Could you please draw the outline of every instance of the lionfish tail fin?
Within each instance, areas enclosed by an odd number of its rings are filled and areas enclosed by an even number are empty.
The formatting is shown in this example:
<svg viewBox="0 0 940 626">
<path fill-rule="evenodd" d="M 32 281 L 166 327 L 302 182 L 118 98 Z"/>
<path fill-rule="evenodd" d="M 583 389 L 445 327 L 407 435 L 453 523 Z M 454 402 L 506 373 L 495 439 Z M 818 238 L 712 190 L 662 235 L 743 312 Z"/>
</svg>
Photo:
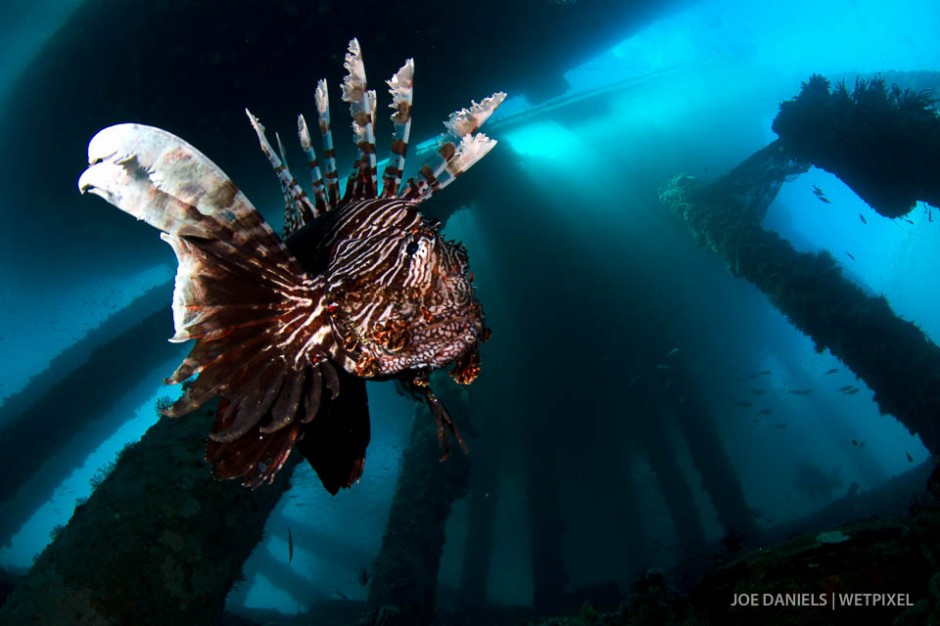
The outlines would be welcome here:
<svg viewBox="0 0 940 626">
<path fill-rule="evenodd" d="M 340 392 L 336 372 L 326 357 L 334 347 L 322 277 L 308 276 L 244 195 L 215 164 L 188 143 L 161 129 L 126 123 L 101 130 L 89 143 L 89 167 L 78 180 L 81 191 L 95 194 L 163 232 L 162 237 L 173 249 L 179 261 L 173 298 L 174 342 L 195 341 L 190 353 L 166 382 L 173 384 L 192 379 L 182 397 L 163 412 L 172 417 L 188 414 L 219 395 L 219 409 L 208 452 L 217 477 L 239 477 L 250 487 L 270 481 L 287 458 L 302 429 L 318 412 L 323 387 L 334 397 Z"/>
<path fill-rule="evenodd" d="M 472 100 L 471 106 L 452 113 L 444 124 L 448 133 L 442 137 L 438 150 L 439 160 L 436 166 L 426 163 L 420 168 L 420 177 L 414 177 L 409 180 L 399 197 L 421 202 L 447 186 L 469 169 L 492 149 L 498 143 L 482 133 L 475 133 L 506 98 L 506 93 L 498 92 L 478 103 Z"/>
</svg>

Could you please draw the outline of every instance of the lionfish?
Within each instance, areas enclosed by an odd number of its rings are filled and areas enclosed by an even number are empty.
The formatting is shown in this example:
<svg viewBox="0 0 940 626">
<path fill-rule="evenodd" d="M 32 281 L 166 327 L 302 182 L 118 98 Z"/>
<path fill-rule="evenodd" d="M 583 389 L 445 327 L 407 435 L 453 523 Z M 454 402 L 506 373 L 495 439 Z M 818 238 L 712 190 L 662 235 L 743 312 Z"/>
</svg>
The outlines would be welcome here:
<svg viewBox="0 0 940 626">
<path fill-rule="evenodd" d="M 288 170 L 282 143 L 275 153 L 259 120 L 246 110 L 264 153 L 278 177 L 286 202 L 284 238 L 278 236 L 230 179 L 196 148 L 165 130 L 137 124 L 121 124 L 100 130 L 88 144 L 89 168 L 80 176 L 79 189 L 96 195 L 157 229 L 179 259 L 172 304 L 175 332 L 170 342 L 195 341 L 191 351 L 165 383 L 189 382 L 181 398 L 163 411 L 170 418 L 188 414 L 218 396 L 218 408 L 205 453 L 217 478 L 238 478 L 251 489 L 272 481 L 295 447 L 312 464 L 326 489 L 333 494 L 361 478 L 370 432 L 366 380 L 397 379 L 430 407 L 445 456 L 448 446 L 446 429 L 464 446 L 447 410 L 428 386 L 430 372 L 454 363 L 451 375 L 458 384 L 470 384 L 480 371 L 478 347 L 489 337 L 463 245 L 442 238 L 439 223 L 420 214 L 418 206 L 484 157 L 497 142 L 476 131 L 507 96 L 501 92 L 450 115 L 438 149 L 439 163 L 423 165 L 419 175 L 401 184 L 411 125 L 414 63 L 410 58 L 389 80 L 394 134 L 390 159 L 379 186 L 374 139 L 376 92 L 368 89 L 359 42 L 353 38 L 345 56 L 342 100 L 350 104 L 358 156 L 341 197 L 335 161 L 326 80 L 319 80 L 315 92 L 322 146 L 322 170 L 304 116 L 298 117 L 298 135 L 312 172 L 312 200 Z"/>
</svg>

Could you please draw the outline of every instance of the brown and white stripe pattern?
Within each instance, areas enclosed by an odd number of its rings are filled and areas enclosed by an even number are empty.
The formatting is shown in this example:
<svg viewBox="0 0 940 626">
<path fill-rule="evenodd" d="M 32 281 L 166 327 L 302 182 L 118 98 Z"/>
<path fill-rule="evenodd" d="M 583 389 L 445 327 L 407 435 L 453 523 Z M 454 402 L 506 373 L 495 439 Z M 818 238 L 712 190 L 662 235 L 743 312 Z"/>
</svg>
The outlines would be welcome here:
<svg viewBox="0 0 940 626">
<path fill-rule="evenodd" d="M 221 402 L 216 424 L 210 437 L 209 457 L 253 432 L 249 447 L 237 446 L 238 462 L 230 458 L 215 467 L 219 477 L 239 476 L 251 487 L 273 478 L 300 432 L 301 425 L 313 419 L 318 411 L 323 379 L 333 396 L 339 391 L 329 354 L 338 352 L 329 323 L 323 277 L 308 275 L 243 194 L 208 158 L 184 141 L 160 129 L 134 124 L 110 127 L 95 135 L 89 146 L 89 167 L 79 179 L 80 190 L 98 195 L 128 213 L 163 231 L 162 238 L 172 246 L 179 262 L 173 300 L 175 334 L 171 342 L 195 341 L 193 349 L 166 382 L 179 383 L 197 375 L 181 398 L 165 412 L 171 417 L 189 413 L 219 395 Z"/>
<path fill-rule="evenodd" d="M 315 101 L 319 120 L 318 124 L 320 129 L 323 147 L 323 156 L 325 163 L 325 172 L 327 191 L 328 209 L 337 206 L 339 201 L 339 187 L 334 148 L 331 129 L 329 100 L 327 80 L 322 79 L 318 82 L 315 92 Z"/>
<path fill-rule="evenodd" d="M 408 59 L 405 63 L 387 82 L 392 100 L 390 106 L 393 110 L 391 117 L 395 130 L 391 148 L 392 157 L 383 174 L 383 190 L 382 197 L 390 198 L 397 196 L 403 175 L 410 136 L 413 95 L 413 88 L 414 66 L 413 59 Z"/>
<path fill-rule="evenodd" d="M 305 223 L 311 222 L 314 216 L 315 208 L 287 166 L 284 148 L 278 136 L 277 140 L 281 157 L 275 154 L 265 135 L 264 127 L 257 118 L 247 109 L 245 109 L 251 124 L 256 133 L 262 150 L 278 177 L 286 202 L 284 232 L 285 236 L 295 231 Z"/>
<path fill-rule="evenodd" d="M 306 122 L 302 115 L 298 119 L 298 130 L 301 146 L 307 155 L 313 178 L 314 204 L 303 195 L 303 202 L 296 200 L 301 194 L 292 184 L 297 182 L 283 164 L 284 159 L 277 159 L 263 137 L 263 126 L 252 116 L 252 123 L 262 143 L 262 148 L 283 183 L 290 191 L 290 201 L 303 208 L 298 213 L 318 216 L 337 207 L 342 203 L 371 199 L 378 197 L 375 143 L 376 93 L 368 88 L 361 48 L 357 40 L 350 41 L 344 63 L 346 73 L 342 86 L 342 100 L 350 104 L 354 142 L 360 150 L 341 202 L 338 198 L 338 181 L 330 121 L 327 81 L 321 79 L 316 86 L 315 97 L 323 145 L 324 170 L 321 174 Z M 498 92 L 480 102 L 472 101 L 471 106 L 452 113 L 444 124 L 448 132 L 442 138 L 438 151 L 440 158 L 436 165 L 424 164 L 419 171 L 419 176 L 411 178 L 400 191 L 409 142 L 412 117 L 414 62 L 410 58 L 388 81 L 394 130 L 391 149 L 392 157 L 383 174 L 382 198 L 400 198 L 419 203 L 444 188 L 469 169 L 495 146 L 497 142 L 477 131 L 505 99 L 506 93 Z M 292 228 L 284 231 L 289 234 L 296 231 Z"/>
<path fill-rule="evenodd" d="M 342 87 L 342 100 L 350 104 L 350 112 L 353 122 L 354 141 L 359 148 L 360 154 L 353 172 L 349 177 L 345 199 L 350 200 L 376 197 L 377 176 L 374 133 L 376 92 L 368 90 L 365 69 L 360 46 L 356 38 L 350 41 L 344 64 L 347 71 Z"/>
<path fill-rule="evenodd" d="M 429 371 L 454 362 L 453 379 L 466 385 L 479 373 L 478 345 L 488 336 L 463 247 L 442 238 L 435 223 L 422 217 L 416 206 L 470 167 L 496 143 L 476 131 L 506 96 L 502 92 L 451 115 L 446 125 L 454 141 L 442 142 L 440 164 L 422 167 L 422 177 L 399 190 L 410 133 L 414 63 L 409 59 L 389 81 L 394 125 L 393 159 L 383 174 L 383 195 L 378 199 L 374 138 L 376 92 L 368 90 L 359 42 L 352 40 L 346 57 L 342 99 L 350 104 L 355 138 L 360 152 L 344 198 L 340 201 L 325 80 L 318 83 L 315 94 L 322 145 L 322 171 L 304 118 L 298 118 L 298 133 L 312 173 L 313 202 L 288 169 L 282 144 L 276 154 L 258 120 L 248 113 L 264 154 L 276 172 L 286 200 L 285 243 L 280 240 L 245 197 L 217 166 L 188 143 L 160 129 L 130 123 L 103 129 L 89 144 L 89 166 L 78 185 L 160 230 L 179 260 L 173 303 L 175 333 L 171 341 L 194 341 L 193 349 L 166 382 L 190 381 L 184 395 L 165 412 L 172 417 L 187 414 L 218 396 L 220 405 L 206 451 L 217 477 L 238 478 L 251 487 L 271 481 L 296 443 L 331 492 L 354 483 L 361 473 L 369 433 L 367 401 L 363 379 L 397 377 L 424 395 L 440 427 L 454 428 L 444 408 L 426 385 Z"/>
</svg>

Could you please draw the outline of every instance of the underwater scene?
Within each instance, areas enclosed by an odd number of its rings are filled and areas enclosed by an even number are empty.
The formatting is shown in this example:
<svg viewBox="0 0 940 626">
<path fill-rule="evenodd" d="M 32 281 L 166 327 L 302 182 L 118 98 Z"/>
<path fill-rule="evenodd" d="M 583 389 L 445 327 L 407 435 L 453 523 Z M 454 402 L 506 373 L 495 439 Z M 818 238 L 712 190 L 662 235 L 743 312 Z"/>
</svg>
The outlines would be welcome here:
<svg viewBox="0 0 940 626">
<path fill-rule="evenodd" d="M 629 0 L 409 1 L 405 2 L 8 0 L 0 7 L 0 211 L 0 551 L 0 625 L 327 625 L 554 626 L 940 624 L 940 423 L 940 14 L 934 0 Z"/>
</svg>

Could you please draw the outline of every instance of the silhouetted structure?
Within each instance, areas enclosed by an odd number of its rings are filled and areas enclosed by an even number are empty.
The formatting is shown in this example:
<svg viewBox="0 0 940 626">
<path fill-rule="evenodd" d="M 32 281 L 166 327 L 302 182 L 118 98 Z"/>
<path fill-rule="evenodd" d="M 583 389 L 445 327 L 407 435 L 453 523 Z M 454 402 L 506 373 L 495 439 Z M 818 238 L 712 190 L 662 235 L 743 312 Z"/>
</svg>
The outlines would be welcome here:
<svg viewBox="0 0 940 626">
<path fill-rule="evenodd" d="M 433 425 L 434 421 L 424 404 L 416 406 L 408 448 L 405 452 L 394 498 L 388 517 L 380 551 L 375 562 L 365 612 L 366 623 L 385 626 L 425 625 L 431 623 L 435 615 L 438 571 L 445 541 L 445 527 L 453 502 L 467 492 L 471 465 L 469 457 L 458 448 L 453 450 L 446 461 L 440 462 L 440 449 Z M 455 418 L 459 415 L 452 393 L 445 399 Z"/>
<path fill-rule="evenodd" d="M 556 609 L 562 606 L 569 577 L 564 557 L 565 527 L 562 517 L 562 504 L 559 493 L 560 477 L 558 462 L 557 439 L 543 429 L 539 415 L 530 415 L 529 419 L 525 453 L 526 467 L 526 492 L 528 511 L 528 524 L 533 584 L 533 602 L 538 609 Z"/>
<path fill-rule="evenodd" d="M 885 217 L 896 218 L 908 213 L 919 199 L 940 207 L 940 116 L 935 107 L 937 100 L 924 91 L 902 90 L 896 85 L 889 89 L 884 79 L 857 80 L 854 91 L 850 93 L 842 82 L 830 90 L 830 82 L 822 76 L 814 75 L 804 84 L 798 97 L 782 103 L 772 126 L 782 143 L 797 159 L 813 164 L 838 176 L 874 209 Z"/>
<path fill-rule="evenodd" d="M 640 437 L 647 459 L 658 481 L 683 554 L 693 554 L 705 544 L 705 535 L 690 484 L 678 462 L 675 448 L 667 430 L 665 417 L 662 413 L 664 407 L 659 405 L 650 392 L 649 386 L 657 383 L 650 380 L 642 380 L 632 386 L 634 400 L 632 409 L 634 416 L 632 422 Z M 699 444 L 690 442 L 690 448 L 695 448 Z"/>
<path fill-rule="evenodd" d="M 216 625 L 230 587 L 239 579 L 243 563 L 260 540 L 267 517 L 288 485 L 296 454 L 272 485 L 250 491 L 233 481 L 216 481 L 204 459 L 204 438 L 215 418 L 215 402 L 211 406 L 179 420 L 161 419 L 135 444 L 123 451 L 110 474 L 102 480 L 87 503 L 78 506 L 68 524 L 58 534 L 0 610 L 0 625 L 34 624 L 71 626 L 75 624 Z"/>
<path fill-rule="evenodd" d="M 672 375 L 676 391 L 669 396 L 680 430 L 688 443 L 693 465 L 701 477 L 702 484 L 716 510 L 719 522 L 727 533 L 738 533 L 746 540 L 755 541 L 759 532 L 751 511 L 747 504 L 742 486 L 722 440 L 714 419 L 692 376 L 678 359 L 674 359 Z"/>
<path fill-rule="evenodd" d="M 11 396 L 0 412 L 0 503 L 7 503 L 42 465 L 60 453 L 62 447 L 114 407 L 121 393 L 93 392 L 97 389 L 105 390 L 103 383 L 120 390 L 132 389 L 161 363 L 180 350 L 164 340 L 172 334 L 173 324 L 169 301 L 173 283 L 169 282 L 150 289 L 50 362 L 47 369 L 30 380 L 21 392 Z M 44 489 L 33 489 L 29 502 L 19 501 L 13 510 L 4 510 L 0 524 L 0 538 L 7 539 L 35 508 L 48 498 L 55 487 L 74 469 L 75 458 L 66 466 L 47 473 Z M 89 452 L 101 442 L 96 440 L 89 443 Z M 134 350 L 132 346 L 149 345 L 147 350 Z"/>
<path fill-rule="evenodd" d="M 493 522 L 499 495 L 501 459 L 500 439 L 497 435 L 474 443 L 474 468 L 470 489 L 468 515 L 468 532 L 464 548 L 460 582 L 459 600 L 460 606 L 469 611 L 477 610 L 486 603 L 488 578 L 492 559 L 493 539 Z M 484 453 L 486 458 L 480 459 Z"/>
<path fill-rule="evenodd" d="M 754 283 L 797 328 L 812 338 L 818 351 L 828 349 L 875 391 L 874 399 L 883 413 L 892 413 L 935 454 L 940 453 L 940 350 L 917 326 L 896 316 L 885 298 L 867 295 L 859 286 L 844 277 L 835 259 L 828 253 L 798 253 L 788 241 L 760 227 L 760 220 L 786 178 L 806 170 L 779 142 L 774 142 L 748 159 L 714 184 L 706 185 L 689 176 L 674 177 L 660 195 L 661 203 L 686 222 L 696 240 L 722 257 L 733 274 Z"/>
</svg>

